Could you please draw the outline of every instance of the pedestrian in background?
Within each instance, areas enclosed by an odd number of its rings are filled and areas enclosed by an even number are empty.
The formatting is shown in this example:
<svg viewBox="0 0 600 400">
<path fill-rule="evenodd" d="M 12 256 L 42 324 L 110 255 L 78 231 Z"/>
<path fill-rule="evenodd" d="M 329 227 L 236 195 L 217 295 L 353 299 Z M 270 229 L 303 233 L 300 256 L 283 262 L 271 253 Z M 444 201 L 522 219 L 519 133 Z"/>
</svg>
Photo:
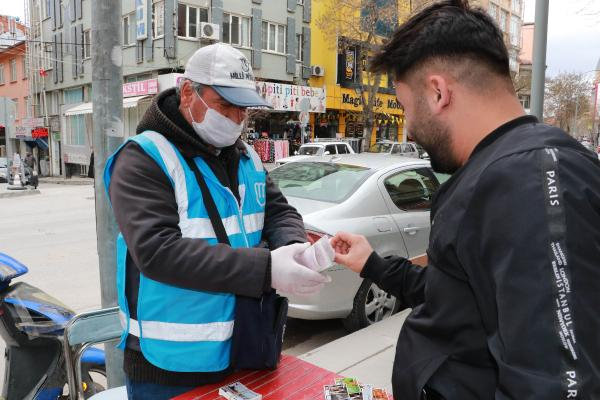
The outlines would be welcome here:
<svg viewBox="0 0 600 400">
<path fill-rule="evenodd" d="M 108 160 L 104 177 L 120 233 L 117 243 L 117 273 L 118 299 L 124 331 L 119 347 L 124 349 L 124 366 L 128 394 L 131 399 L 168 399 L 203 384 L 219 382 L 232 372 L 230 357 L 237 295 L 258 298 L 274 289 L 298 295 L 317 293 L 328 278 L 295 262 L 294 256 L 308 247 L 302 219 L 267 175 L 257 154 L 239 139 L 246 114 L 246 107 L 267 105 L 255 90 L 255 81 L 250 64 L 244 55 L 229 45 L 219 43 L 200 48 L 189 59 L 179 88 L 165 91 L 158 95 L 137 127 L 137 133 Z M 211 223 L 208 196 L 212 197 L 230 245 L 217 240 L 217 228 Z M 200 189 L 198 175 L 205 181 L 208 193 Z M 262 239 L 270 248 L 258 248 Z"/>
<path fill-rule="evenodd" d="M 578 142 L 558 128 L 547 126 L 525 113 L 516 96 L 509 71 L 509 58 L 500 29 L 483 9 L 470 7 L 466 1 L 450 0 L 437 3 L 411 17 L 372 60 L 371 71 L 388 72 L 394 77 L 396 94 L 405 111 L 408 133 L 428 151 L 434 171 L 453 175 L 436 192 L 432 205 L 427 267 L 423 268 L 401 257 L 380 258 L 364 237 L 340 232 L 333 240 L 337 260 L 394 295 L 402 308 L 413 308 L 402 328 L 397 345 L 392 381 L 395 397 L 405 400 L 428 399 L 600 399 L 600 162 Z"/>
</svg>

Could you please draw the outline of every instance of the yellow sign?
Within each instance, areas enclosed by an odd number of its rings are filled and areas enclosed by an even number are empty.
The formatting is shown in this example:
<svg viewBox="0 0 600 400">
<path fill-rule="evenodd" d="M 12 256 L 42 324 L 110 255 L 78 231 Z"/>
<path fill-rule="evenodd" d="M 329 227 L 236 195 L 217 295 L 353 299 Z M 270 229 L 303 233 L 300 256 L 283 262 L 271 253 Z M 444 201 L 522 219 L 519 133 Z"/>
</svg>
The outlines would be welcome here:
<svg viewBox="0 0 600 400">
<path fill-rule="evenodd" d="M 345 110 L 359 112 L 363 111 L 361 96 L 351 89 L 341 88 L 339 86 L 328 85 L 327 90 L 327 109 L 332 109 Z M 374 109 L 375 113 L 391 114 L 399 116 L 403 115 L 403 110 L 400 104 L 394 95 L 378 93 L 375 100 Z"/>
</svg>

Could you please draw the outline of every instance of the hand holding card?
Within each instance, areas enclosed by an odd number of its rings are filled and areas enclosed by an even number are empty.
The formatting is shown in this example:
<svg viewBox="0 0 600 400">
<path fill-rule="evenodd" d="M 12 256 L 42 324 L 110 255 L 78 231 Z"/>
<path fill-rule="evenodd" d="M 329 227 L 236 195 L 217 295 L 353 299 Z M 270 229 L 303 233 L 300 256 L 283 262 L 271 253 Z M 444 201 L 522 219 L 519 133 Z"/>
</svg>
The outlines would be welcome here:
<svg viewBox="0 0 600 400">
<path fill-rule="evenodd" d="M 330 243 L 330 238 L 326 236 L 316 242 L 307 249 L 295 256 L 295 260 L 299 263 L 317 272 L 322 272 L 331 266 L 334 262 L 335 252 Z"/>
</svg>

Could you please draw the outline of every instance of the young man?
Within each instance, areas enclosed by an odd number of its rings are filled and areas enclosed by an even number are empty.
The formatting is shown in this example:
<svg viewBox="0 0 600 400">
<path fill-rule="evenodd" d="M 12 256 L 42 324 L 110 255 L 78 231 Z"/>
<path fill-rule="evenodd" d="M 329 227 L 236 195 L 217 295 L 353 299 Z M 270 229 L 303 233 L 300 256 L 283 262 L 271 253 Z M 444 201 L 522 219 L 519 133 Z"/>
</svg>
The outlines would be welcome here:
<svg viewBox="0 0 600 400">
<path fill-rule="evenodd" d="M 203 384 L 218 382 L 231 372 L 229 360 L 236 295 L 257 297 L 273 288 L 289 293 L 310 294 L 320 290 L 328 278 L 294 262 L 294 256 L 307 247 L 302 217 L 287 202 L 279 190 L 268 177 L 257 154 L 239 139 L 247 106 L 267 106 L 263 99 L 256 94 L 254 77 L 249 63 L 242 53 L 226 44 L 215 44 L 198 49 L 189 60 L 179 90 L 170 89 L 157 96 L 137 128 L 138 135 L 132 138 L 107 161 L 105 178 L 117 223 L 122 233 L 117 242 L 117 271 L 118 297 L 124 331 L 120 347 L 125 349 L 124 365 L 129 399 L 168 399 Z M 221 218 L 231 246 L 218 243 L 201 191 L 188 161 L 195 164 L 203 176 Z M 270 249 L 257 247 L 262 240 L 267 242 Z"/>
<path fill-rule="evenodd" d="M 428 399 L 600 399 L 600 295 L 600 161 L 560 129 L 540 124 L 534 116 L 526 116 L 516 97 L 510 77 L 508 56 L 501 32 L 484 10 L 470 8 L 464 0 L 442 1 L 418 13 L 400 27 L 372 62 L 372 70 L 391 73 L 395 79 L 396 93 L 405 110 L 408 132 L 429 153 L 434 170 L 454 175 L 436 192 L 431 212 L 431 229 L 427 268 L 422 268 L 402 258 L 381 259 L 364 237 L 340 232 L 333 241 L 337 260 L 394 295 L 403 307 L 413 309 L 403 326 L 397 345 L 392 381 L 395 395 L 405 400 Z"/>
</svg>

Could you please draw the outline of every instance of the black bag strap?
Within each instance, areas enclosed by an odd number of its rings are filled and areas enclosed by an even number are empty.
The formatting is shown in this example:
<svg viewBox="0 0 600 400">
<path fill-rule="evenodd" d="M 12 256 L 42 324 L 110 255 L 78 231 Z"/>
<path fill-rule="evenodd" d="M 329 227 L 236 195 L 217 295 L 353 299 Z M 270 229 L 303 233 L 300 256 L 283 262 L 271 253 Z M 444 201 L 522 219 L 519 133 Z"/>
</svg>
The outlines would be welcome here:
<svg viewBox="0 0 600 400">
<path fill-rule="evenodd" d="M 204 200 L 204 204 L 206 208 L 214 230 L 219 243 L 230 245 L 230 241 L 229 240 L 216 205 L 203 176 L 195 162 L 190 157 L 184 157 L 188 165 L 193 172 L 198 183 Z"/>
</svg>

